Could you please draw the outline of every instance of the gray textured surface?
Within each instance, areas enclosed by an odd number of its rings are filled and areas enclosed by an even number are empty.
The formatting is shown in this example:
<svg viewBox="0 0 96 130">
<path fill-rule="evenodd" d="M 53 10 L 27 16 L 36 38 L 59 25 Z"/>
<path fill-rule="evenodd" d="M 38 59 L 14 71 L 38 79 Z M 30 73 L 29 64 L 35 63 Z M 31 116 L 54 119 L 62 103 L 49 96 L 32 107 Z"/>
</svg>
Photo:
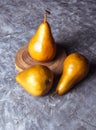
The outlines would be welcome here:
<svg viewBox="0 0 96 130">
<path fill-rule="evenodd" d="M 0 130 L 96 130 L 96 0 L 63 0 L 59 1 L 59 0 L 50 1 L 44 0 L 46 1 L 40 0 L 42 1 L 36 0 L 0 0 Z M 91 70 L 87 78 L 81 82 L 73 89 L 65 95 L 61 97 L 57 96 L 52 98 L 51 94 L 44 97 L 33 97 L 27 93 L 16 83 L 14 78 L 17 73 L 14 66 L 14 58 L 17 51 L 20 47 L 28 43 L 29 40 L 36 30 L 43 18 L 43 13 L 44 7 L 51 9 L 51 14 L 48 18 L 48 20 L 51 25 L 53 34 L 56 42 L 64 45 L 68 53 L 73 52 L 79 52 L 85 55 L 92 63 Z"/>
</svg>

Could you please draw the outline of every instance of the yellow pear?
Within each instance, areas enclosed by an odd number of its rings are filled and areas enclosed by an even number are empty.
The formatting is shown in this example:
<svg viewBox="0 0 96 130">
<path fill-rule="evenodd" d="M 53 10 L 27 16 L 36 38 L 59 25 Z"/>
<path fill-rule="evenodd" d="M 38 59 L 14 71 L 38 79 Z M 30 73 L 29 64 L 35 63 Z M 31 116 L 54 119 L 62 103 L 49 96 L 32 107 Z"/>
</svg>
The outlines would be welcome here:
<svg viewBox="0 0 96 130">
<path fill-rule="evenodd" d="M 87 74 L 89 70 L 89 63 L 87 59 L 82 55 L 77 53 L 73 53 L 68 56 L 67 57 L 64 62 L 63 72 L 57 86 L 56 91 L 59 95 L 63 95 L 64 94 L 69 90 L 78 82 L 82 80 Z"/>
<path fill-rule="evenodd" d="M 46 12 L 45 10 L 44 18 L 44 22 L 41 23 L 38 28 L 35 34 L 31 39 L 29 42 L 28 47 L 28 51 L 31 57 L 36 60 L 39 61 L 48 61 L 52 60 L 55 56 L 56 52 L 56 46 L 52 35 L 50 26 L 46 19 Z"/>
<path fill-rule="evenodd" d="M 53 82 L 53 76 L 54 78 L 53 73 L 48 67 L 47 67 L 43 65 L 35 65 L 23 71 L 16 75 L 16 81 L 29 93 L 34 96 L 41 96 L 46 94 L 47 93 L 48 93 L 52 86 Z"/>
</svg>

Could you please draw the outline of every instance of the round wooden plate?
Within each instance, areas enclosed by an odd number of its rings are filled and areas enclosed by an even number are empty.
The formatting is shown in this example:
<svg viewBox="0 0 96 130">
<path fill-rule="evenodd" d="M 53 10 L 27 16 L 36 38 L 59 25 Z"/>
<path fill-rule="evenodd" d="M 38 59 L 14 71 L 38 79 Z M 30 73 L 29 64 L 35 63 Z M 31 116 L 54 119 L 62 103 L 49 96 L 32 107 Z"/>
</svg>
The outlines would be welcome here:
<svg viewBox="0 0 96 130">
<path fill-rule="evenodd" d="M 64 48 L 62 46 L 58 45 L 57 46 L 57 53 L 55 57 L 52 61 L 48 62 L 39 62 L 31 58 L 28 52 L 28 45 L 26 45 L 24 46 L 18 50 L 17 54 L 16 52 L 15 63 L 16 69 L 20 72 L 32 66 L 37 64 L 41 64 L 46 66 L 50 68 L 56 75 L 60 75 L 62 72 L 63 68 L 63 64 L 65 57 L 66 59 L 66 54 Z"/>
</svg>

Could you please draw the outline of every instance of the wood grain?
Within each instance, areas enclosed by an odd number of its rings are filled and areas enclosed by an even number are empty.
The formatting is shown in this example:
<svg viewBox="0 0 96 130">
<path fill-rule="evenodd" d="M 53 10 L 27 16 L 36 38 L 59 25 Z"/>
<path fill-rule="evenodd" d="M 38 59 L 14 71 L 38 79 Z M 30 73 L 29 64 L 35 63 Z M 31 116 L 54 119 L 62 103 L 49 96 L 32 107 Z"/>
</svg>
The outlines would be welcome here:
<svg viewBox="0 0 96 130">
<path fill-rule="evenodd" d="M 16 69 L 20 72 L 32 66 L 37 64 L 41 64 L 46 66 L 50 68 L 54 73 L 54 74 L 58 75 L 62 73 L 64 59 L 66 58 L 66 54 L 64 49 L 65 48 L 59 45 L 57 45 L 57 53 L 55 57 L 52 61 L 48 62 L 39 62 L 31 58 L 28 52 L 27 46 L 29 45 L 26 45 L 24 46 L 17 51 L 15 59 L 15 63 Z"/>
</svg>

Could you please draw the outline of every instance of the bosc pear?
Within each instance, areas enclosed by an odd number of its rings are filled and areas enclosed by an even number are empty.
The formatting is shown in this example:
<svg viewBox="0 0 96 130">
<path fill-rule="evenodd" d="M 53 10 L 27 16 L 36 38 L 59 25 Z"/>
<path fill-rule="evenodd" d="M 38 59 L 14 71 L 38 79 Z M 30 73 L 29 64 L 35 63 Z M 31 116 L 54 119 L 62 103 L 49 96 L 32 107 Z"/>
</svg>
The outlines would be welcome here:
<svg viewBox="0 0 96 130">
<path fill-rule="evenodd" d="M 68 56 L 67 57 L 64 62 L 63 71 L 63 72 L 59 81 L 56 88 L 56 93 L 60 94 L 58 95 L 62 95 L 69 91 L 73 86 L 84 78 L 87 74 L 89 70 L 89 62 L 86 57 L 80 54 L 76 53 L 73 53 Z"/>
<path fill-rule="evenodd" d="M 46 12 L 45 10 L 44 17 L 44 22 L 41 23 L 38 28 L 35 34 L 31 39 L 29 42 L 28 47 L 28 51 L 31 57 L 36 60 L 42 62 L 50 61 L 55 57 L 56 53 L 56 47 L 54 39 L 51 32 L 51 28 L 48 22 L 47 21 L 47 17 Z"/>
<path fill-rule="evenodd" d="M 21 72 L 16 75 L 16 81 L 30 94 L 34 96 L 41 96 L 47 94 L 51 88 L 53 83 L 53 80 L 54 76 L 52 71 L 47 67 L 43 65 L 35 65 Z"/>
</svg>

